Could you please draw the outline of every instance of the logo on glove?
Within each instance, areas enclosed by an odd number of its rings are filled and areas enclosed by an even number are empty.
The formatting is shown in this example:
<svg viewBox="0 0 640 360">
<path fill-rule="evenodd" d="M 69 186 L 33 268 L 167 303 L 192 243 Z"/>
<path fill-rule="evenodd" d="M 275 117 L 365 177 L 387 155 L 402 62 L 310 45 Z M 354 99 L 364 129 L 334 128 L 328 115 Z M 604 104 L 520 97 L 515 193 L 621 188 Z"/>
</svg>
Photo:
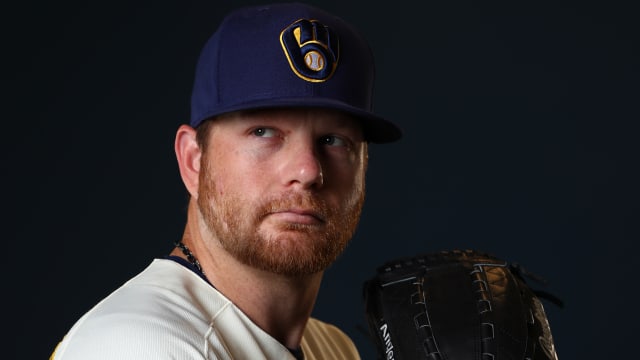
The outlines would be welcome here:
<svg viewBox="0 0 640 360">
<path fill-rule="evenodd" d="M 388 360 L 392 360 L 396 357 L 394 357 L 393 349 L 394 347 L 391 341 L 391 339 L 390 335 L 388 331 L 388 327 L 386 323 L 384 323 L 380 328 L 381 336 L 384 341 L 385 347 L 386 359 Z"/>
</svg>

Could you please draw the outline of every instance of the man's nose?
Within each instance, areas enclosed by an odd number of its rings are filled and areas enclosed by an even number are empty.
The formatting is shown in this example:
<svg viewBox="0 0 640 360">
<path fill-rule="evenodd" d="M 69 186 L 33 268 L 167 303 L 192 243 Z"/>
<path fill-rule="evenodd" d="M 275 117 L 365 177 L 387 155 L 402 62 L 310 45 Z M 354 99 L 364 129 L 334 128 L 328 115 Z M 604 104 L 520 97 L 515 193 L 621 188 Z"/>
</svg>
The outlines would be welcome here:
<svg viewBox="0 0 640 360">
<path fill-rule="evenodd" d="M 310 142 L 301 142 L 291 147 L 287 153 L 287 159 L 282 169 L 285 185 L 290 186 L 299 186 L 306 189 L 311 188 L 319 188 L 323 186 L 324 181 L 323 167 L 316 145 Z"/>
</svg>

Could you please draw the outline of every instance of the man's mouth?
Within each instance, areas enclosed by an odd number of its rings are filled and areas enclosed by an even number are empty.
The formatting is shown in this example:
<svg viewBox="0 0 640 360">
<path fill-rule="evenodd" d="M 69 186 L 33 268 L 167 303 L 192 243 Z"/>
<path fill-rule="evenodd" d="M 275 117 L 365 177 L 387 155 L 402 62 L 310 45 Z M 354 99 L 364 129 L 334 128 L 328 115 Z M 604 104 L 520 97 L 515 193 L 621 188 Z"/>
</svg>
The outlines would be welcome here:
<svg viewBox="0 0 640 360">
<path fill-rule="evenodd" d="M 287 208 L 270 212 L 269 216 L 288 222 L 293 223 L 309 225 L 318 225 L 324 223 L 325 219 L 320 212 L 311 209 L 291 208 Z"/>
</svg>

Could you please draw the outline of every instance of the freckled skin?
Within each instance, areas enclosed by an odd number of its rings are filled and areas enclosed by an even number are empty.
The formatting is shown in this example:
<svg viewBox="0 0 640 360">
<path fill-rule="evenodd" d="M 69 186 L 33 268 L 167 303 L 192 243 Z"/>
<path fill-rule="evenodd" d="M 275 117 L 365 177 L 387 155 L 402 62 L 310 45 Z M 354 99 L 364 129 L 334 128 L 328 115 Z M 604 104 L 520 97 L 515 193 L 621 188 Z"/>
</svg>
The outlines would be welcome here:
<svg viewBox="0 0 640 360">
<path fill-rule="evenodd" d="M 203 150 L 198 193 L 198 206 L 209 233 L 231 254 L 241 262 L 266 271 L 291 276 L 301 276 L 320 272 L 330 265 L 346 247 L 354 232 L 361 213 L 365 189 L 364 181 L 367 162 L 367 145 L 357 122 L 337 111 L 298 109 L 237 113 L 214 120 L 209 135 L 207 148 Z"/>
</svg>

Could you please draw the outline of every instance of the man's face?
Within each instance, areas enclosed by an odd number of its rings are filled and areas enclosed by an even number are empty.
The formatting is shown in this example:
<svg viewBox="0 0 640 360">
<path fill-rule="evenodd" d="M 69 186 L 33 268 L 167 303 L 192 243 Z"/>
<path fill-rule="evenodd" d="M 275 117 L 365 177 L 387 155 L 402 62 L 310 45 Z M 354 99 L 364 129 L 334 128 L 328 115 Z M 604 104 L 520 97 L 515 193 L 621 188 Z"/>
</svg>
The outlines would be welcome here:
<svg viewBox="0 0 640 360">
<path fill-rule="evenodd" d="M 367 158 L 367 144 L 363 139 L 362 130 L 355 120 L 338 112 L 326 110 L 275 110 L 238 113 L 213 120 L 208 137 L 208 147 L 203 150 L 198 195 L 198 205 L 207 228 L 222 247 L 241 262 L 266 271 L 293 276 L 307 275 L 322 271 L 340 255 L 353 235 L 359 219 L 364 199 Z"/>
</svg>

